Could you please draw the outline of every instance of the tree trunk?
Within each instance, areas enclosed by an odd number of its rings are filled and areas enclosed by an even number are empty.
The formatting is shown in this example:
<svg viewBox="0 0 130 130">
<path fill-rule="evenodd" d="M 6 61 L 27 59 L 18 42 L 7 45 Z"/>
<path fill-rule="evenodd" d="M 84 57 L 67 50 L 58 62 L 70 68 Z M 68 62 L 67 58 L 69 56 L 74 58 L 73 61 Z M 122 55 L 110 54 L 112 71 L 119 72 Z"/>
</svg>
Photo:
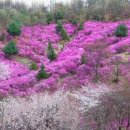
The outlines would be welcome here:
<svg viewBox="0 0 130 130">
<path fill-rule="evenodd" d="M 118 130 L 122 130 L 122 128 L 123 127 L 119 126 Z"/>
<path fill-rule="evenodd" d="M 97 83 L 99 79 L 98 72 L 98 67 L 96 67 L 95 72 L 95 79 L 94 79 L 96 83 Z"/>
</svg>

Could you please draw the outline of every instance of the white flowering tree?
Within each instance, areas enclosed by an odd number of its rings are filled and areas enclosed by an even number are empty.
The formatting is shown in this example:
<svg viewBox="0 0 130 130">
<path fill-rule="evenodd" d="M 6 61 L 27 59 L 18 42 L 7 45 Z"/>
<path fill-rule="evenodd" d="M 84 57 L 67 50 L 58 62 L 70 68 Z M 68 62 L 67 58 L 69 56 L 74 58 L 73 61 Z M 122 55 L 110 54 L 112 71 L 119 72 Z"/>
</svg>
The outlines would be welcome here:
<svg viewBox="0 0 130 130">
<path fill-rule="evenodd" d="M 27 98 L 15 98 L 11 97 L 6 100 L 8 101 L 3 101 L 1 104 L 3 107 L 4 112 L 2 117 L 2 121 L 0 122 L 1 130 L 48 130 L 60 130 L 67 129 L 76 130 L 77 127 L 79 122 L 78 120 L 79 118 L 79 114 L 77 109 L 75 108 L 74 101 L 72 100 L 69 92 L 64 92 L 61 90 L 58 91 L 52 94 L 50 94 L 47 92 L 41 94 L 37 94 Z"/>
</svg>

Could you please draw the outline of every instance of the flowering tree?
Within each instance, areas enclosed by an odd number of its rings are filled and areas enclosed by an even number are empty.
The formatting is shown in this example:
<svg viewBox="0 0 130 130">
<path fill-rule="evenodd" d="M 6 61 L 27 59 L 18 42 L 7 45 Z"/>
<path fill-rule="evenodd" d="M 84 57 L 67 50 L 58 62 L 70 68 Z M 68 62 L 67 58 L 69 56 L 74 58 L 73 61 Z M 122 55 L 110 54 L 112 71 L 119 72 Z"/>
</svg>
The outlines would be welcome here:
<svg viewBox="0 0 130 130">
<path fill-rule="evenodd" d="M 2 119 L 4 121 L 0 122 L 1 130 L 9 130 L 7 129 L 14 130 L 21 130 L 19 129 L 26 130 L 61 130 L 66 129 L 75 130 L 79 130 L 77 128 L 79 121 L 79 114 L 77 108 L 75 108 L 76 103 L 73 99 L 70 92 L 63 92 L 63 90 L 59 90 L 52 94 L 51 94 L 48 92 L 47 92 L 40 94 L 33 95 L 27 98 L 16 98 L 10 97 L 5 101 L 1 102 L 1 104 L 3 107 L 4 112 L 2 118 L 0 120 Z M 1 113 L 2 112 L 0 108 L 0 115 Z"/>
</svg>

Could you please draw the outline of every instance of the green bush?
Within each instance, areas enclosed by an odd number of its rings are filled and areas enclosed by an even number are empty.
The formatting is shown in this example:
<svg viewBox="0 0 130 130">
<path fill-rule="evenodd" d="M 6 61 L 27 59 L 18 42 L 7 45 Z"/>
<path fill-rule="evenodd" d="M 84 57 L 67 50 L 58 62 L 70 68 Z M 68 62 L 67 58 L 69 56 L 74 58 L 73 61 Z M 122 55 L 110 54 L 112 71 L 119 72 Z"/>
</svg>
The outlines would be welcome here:
<svg viewBox="0 0 130 130">
<path fill-rule="evenodd" d="M 54 49 L 51 44 L 51 42 L 48 43 L 47 51 L 47 55 L 48 59 L 53 60 L 57 59 L 56 58 L 56 54 Z"/>
<path fill-rule="evenodd" d="M 41 69 L 38 73 L 36 77 L 38 81 L 39 80 L 40 80 L 48 78 L 48 75 L 46 71 L 45 70 L 44 64 L 43 66 L 42 64 Z"/>
<path fill-rule="evenodd" d="M 71 23 L 76 26 L 78 23 L 78 21 L 74 19 L 73 19 Z"/>
<path fill-rule="evenodd" d="M 6 37 L 5 33 L 2 33 L 0 36 L 0 41 L 4 41 Z"/>
<path fill-rule="evenodd" d="M 64 28 L 61 30 L 61 34 L 62 40 L 68 40 L 69 42 L 69 36 L 67 34 L 66 30 Z"/>
<path fill-rule="evenodd" d="M 61 12 L 57 12 L 55 15 L 55 21 L 62 20 L 64 17 L 63 13 Z"/>
<path fill-rule="evenodd" d="M 61 32 L 61 31 L 63 28 L 62 22 L 60 20 L 57 22 L 56 31 L 57 33 Z"/>
<path fill-rule="evenodd" d="M 31 70 L 37 70 L 38 68 L 37 64 L 34 62 L 33 62 L 30 67 Z"/>
<path fill-rule="evenodd" d="M 13 55 L 18 54 L 18 49 L 15 44 L 14 41 L 10 41 L 3 49 L 3 51 L 6 55 L 7 57 L 11 57 Z"/>
<path fill-rule="evenodd" d="M 53 21 L 53 17 L 52 16 L 49 12 L 46 16 L 46 20 L 47 24 L 49 24 Z"/>
<path fill-rule="evenodd" d="M 7 28 L 7 31 L 10 35 L 15 36 L 19 36 L 21 33 L 21 27 L 19 23 L 17 22 L 13 22 L 15 21 L 11 22 Z"/>
<path fill-rule="evenodd" d="M 117 30 L 116 28 L 115 35 L 118 37 L 126 37 L 128 34 L 128 30 L 126 25 L 124 24 L 120 24 L 119 26 L 118 24 Z"/>
</svg>

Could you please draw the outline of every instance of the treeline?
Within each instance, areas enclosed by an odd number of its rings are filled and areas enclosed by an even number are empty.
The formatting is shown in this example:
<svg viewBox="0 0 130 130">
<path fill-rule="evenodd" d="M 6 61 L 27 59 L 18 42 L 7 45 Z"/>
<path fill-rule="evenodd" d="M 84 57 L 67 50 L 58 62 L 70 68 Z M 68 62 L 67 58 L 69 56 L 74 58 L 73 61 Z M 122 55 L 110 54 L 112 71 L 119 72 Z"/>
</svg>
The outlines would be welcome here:
<svg viewBox="0 0 130 130">
<path fill-rule="evenodd" d="M 31 4 L 33 5 L 29 7 L 24 3 L 18 2 L 14 3 L 10 1 L 12 0 L 7 0 L 5 1 L 0 1 L 0 26 L 1 28 L 5 27 L 4 28 L 8 25 L 10 21 L 15 20 L 15 21 L 19 21 L 23 24 L 27 25 L 31 25 L 39 23 L 46 23 L 48 14 L 53 23 L 54 20 L 55 22 L 55 17 L 57 13 L 58 12 L 62 13 L 64 17 L 64 22 L 75 20 L 74 23 L 78 22 L 82 22 L 86 20 L 97 20 L 112 21 L 116 21 L 122 19 L 126 19 L 130 17 L 130 10 L 129 12 L 130 6 L 130 1 L 128 0 L 73 0 L 69 3 L 65 3 L 59 2 L 61 3 L 55 3 L 51 2 L 51 6 L 47 7 L 43 4 L 38 5 L 34 4 Z"/>
</svg>

